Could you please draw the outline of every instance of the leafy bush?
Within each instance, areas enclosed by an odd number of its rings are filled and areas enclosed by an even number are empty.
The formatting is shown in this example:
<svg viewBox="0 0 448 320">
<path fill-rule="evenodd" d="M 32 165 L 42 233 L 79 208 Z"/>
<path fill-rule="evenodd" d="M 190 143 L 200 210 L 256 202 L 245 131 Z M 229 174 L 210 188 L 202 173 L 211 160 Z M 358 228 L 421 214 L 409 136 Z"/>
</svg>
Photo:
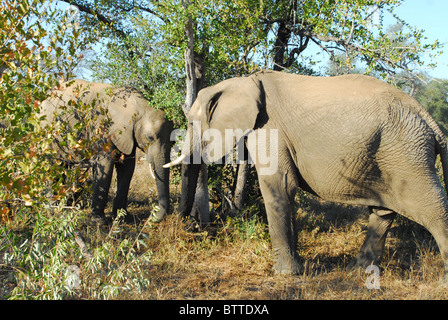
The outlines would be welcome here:
<svg viewBox="0 0 448 320">
<path fill-rule="evenodd" d="M 0 205 L 3 219 L 8 218 L 10 203 L 19 200 L 29 206 L 44 201 L 48 181 L 59 182 L 54 185 L 53 190 L 58 192 L 61 196 L 72 186 L 63 186 L 63 176 L 68 177 L 66 169 L 61 163 L 55 160 L 55 151 L 50 147 L 56 133 L 54 125 L 47 128 L 41 128 L 41 120 L 39 116 L 39 106 L 53 88 L 57 87 L 61 78 L 67 78 L 81 56 L 78 52 L 86 47 L 91 39 L 85 37 L 81 40 L 79 30 L 66 27 L 68 13 L 53 8 L 51 3 L 43 0 L 12 1 L 1 2 L 1 11 L 5 13 L 0 20 L 0 45 L 2 49 L 0 53 L 0 106 L 0 169 Z"/>
<path fill-rule="evenodd" d="M 91 33 L 86 33 L 69 23 L 70 13 L 62 11 L 46 0 L 26 0 L 22 1 L 3 1 L 0 5 L 2 16 L 0 20 L 0 111 L 0 270 L 2 275 L 6 273 L 12 286 L 4 293 L 4 277 L 0 278 L 0 291 L 10 299 L 60 299 L 82 297 L 102 299 L 114 297 L 122 290 L 138 290 L 148 284 L 141 266 L 151 258 L 151 251 L 144 249 L 143 232 L 126 232 L 115 222 L 110 231 L 104 235 L 100 229 L 91 227 L 86 219 L 86 212 L 76 207 L 64 207 L 71 193 L 78 191 L 77 185 L 85 181 L 87 169 L 82 165 L 84 159 L 92 157 L 96 151 L 95 145 L 100 141 L 81 134 L 95 122 L 95 117 L 86 116 L 95 106 L 69 102 L 66 108 L 67 118 L 43 128 L 38 106 L 60 85 L 60 79 L 72 78 L 71 72 L 79 61 L 82 52 L 95 36 Z M 68 155 L 68 160 L 77 160 L 68 171 L 66 160 L 54 150 L 55 137 L 59 137 L 59 145 L 71 151 Z M 83 121 L 74 126 L 69 126 L 70 112 L 81 112 Z M 89 239 L 99 239 L 90 245 L 90 252 L 85 251 L 88 246 L 81 240 L 80 231 Z M 47 200 L 48 188 L 54 196 Z M 60 205 L 51 206 L 55 199 Z"/>
<path fill-rule="evenodd" d="M 112 298 L 127 290 L 138 292 L 145 288 L 149 283 L 142 266 L 149 262 L 152 254 L 150 250 L 145 250 L 145 234 L 141 230 L 137 232 L 127 232 L 120 227 L 117 219 L 108 233 L 103 235 L 100 229 L 82 228 L 85 223 L 86 213 L 81 210 L 64 210 L 56 208 L 52 210 L 43 208 L 37 212 L 25 207 L 16 218 L 22 222 L 14 224 L 3 224 L 0 235 L 3 240 L 0 251 L 3 255 L 4 268 L 15 271 L 14 289 L 9 293 L 9 299 L 53 299 L 84 298 L 107 299 Z M 81 230 L 85 229 L 87 237 L 91 239 L 98 238 L 97 243 L 90 250 L 77 230 Z"/>
<path fill-rule="evenodd" d="M 227 228 L 233 229 L 232 234 L 233 238 L 248 241 L 254 240 L 258 240 L 269 241 L 269 236 L 267 226 L 260 217 L 255 215 L 249 218 L 236 217 L 234 218 L 228 217 L 225 224 L 224 229 L 229 229 Z"/>
</svg>

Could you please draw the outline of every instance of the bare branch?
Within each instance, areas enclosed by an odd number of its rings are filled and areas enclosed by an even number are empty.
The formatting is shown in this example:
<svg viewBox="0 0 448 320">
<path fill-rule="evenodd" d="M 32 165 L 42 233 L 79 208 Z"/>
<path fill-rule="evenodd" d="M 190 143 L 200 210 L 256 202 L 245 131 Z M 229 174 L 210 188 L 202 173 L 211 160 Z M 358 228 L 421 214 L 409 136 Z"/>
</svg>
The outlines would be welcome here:
<svg viewBox="0 0 448 320">
<path fill-rule="evenodd" d="M 161 15 L 155 11 L 151 9 L 140 6 L 136 6 L 136 8 L 151 14 L 162 20 L 163 22 L 167 24 L 171 23 L 171 21 L 167 18 Z"/>
<path fill-rule="evenodd" d="M 306 37 L 304 42 L 302 37 L 301 39 L 299 48 L 295 48 L 290 52 L 288 60 L 285 67 L 287 68 L 291 66 L 293 64 L 296 55 L 299 56 L 307 47 L 309 43 L 310 38 Z"/>
<path fill-rule="evenodd" d="M 97 10 L 89 6 L 85 5 L 73 0 L 60 0 L 62 1 L 75 6 L 82 12 L 95 16 L 98 20 L 106 25 L 113 30 L 115 34 L 117 34 L 120 38 L 125 39 L 126 39 L 128 35 L 121 29 L 117 28 L 115 25 L 114 21 L 102 14 Z"/>
<path fill-rule="evenodd" d="M 353 38 L 355 27 L 356 25 L 354 19 L 352 22 L 352 25 L 349 36 L 345 42 L 347 43 L 345 44 L 350 44 Z"/>
</svg>

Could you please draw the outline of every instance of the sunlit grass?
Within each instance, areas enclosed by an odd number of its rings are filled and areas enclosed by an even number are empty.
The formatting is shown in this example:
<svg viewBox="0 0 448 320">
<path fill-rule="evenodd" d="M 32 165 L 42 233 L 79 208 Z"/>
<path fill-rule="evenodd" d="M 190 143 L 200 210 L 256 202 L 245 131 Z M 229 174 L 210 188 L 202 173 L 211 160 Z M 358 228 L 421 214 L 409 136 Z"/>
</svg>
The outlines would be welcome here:
<svg viewBox="0 0 448 320">
<path fill-rule="evenodd" d="M 272 273 L 273 259 L 267 224 L 261 216 L 242 213 L 233 217 L 224 217 L 201 229 L 194 220 L 178 218 L 174 202 L 174 213 L 160 223 L 152 223 L 146 219 L 156 207 L 156 196 L 147 190 L 155 190 L 154 182 L 145 177 L 147 164 L 142 162 L 137 165 L 138 178 L 132 183 L 129 210 L 133 215 L 135 223 L 125 224 L 116 223 L 111 229 L 91 225 L 87 211 L 61 212 L 42 217 L 41 229 L 36 228 L 31 213 L 13 221 L 2 230 L 8 237 L 1 238 L 0 283 L 2 298 L 41 299 L 45 298 L 66 299 L 447 299 L 448 290 L 439 285 L 443 272 L 443 263 L 434 240 L 425 229 L 403 218 L 398 218 L 394 223 L 387 241 L 383 261 L 380 265 L 380 290 L 368 289 L 366 283 L 370 276 L 363 269 L 351 270 L 347 267 L 355 257 L 364 239 L 368 217 L 367 209 L 328 203 L 302 193 L 298 197 L 297 213 L 299 230 L 299 242 L 298 249 L 304 269 L 303 274 L 296 276 L 280 276 Z M 80 267 L 80 289 L 67 288 L 66 271 L 71 264 Z M 74 238 L 75 231 L 81 233 L 91 257 L 84 256 Z M 171 191 L 175 198 L 179 196 L 179 186 L 173 185 Z M 15 259 L 5 260 L 13 254 L 13 246 L 27 250 L 17 250 Z M 14 246 L 8 244 L 16 238 Z"/>
</svg>

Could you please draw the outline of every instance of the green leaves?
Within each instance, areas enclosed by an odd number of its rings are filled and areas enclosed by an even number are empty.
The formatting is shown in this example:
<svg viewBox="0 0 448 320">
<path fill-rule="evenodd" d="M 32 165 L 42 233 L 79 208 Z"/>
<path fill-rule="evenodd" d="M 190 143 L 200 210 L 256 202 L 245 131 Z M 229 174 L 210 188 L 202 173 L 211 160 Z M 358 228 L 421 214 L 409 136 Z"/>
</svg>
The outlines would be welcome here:
<svg viewBox="0 0 448 320">
<path fill-rule="evenodd" d="M 56 210 L 55 214 L 50 214 L 46 209 L 33 213 L 25 232 L 20 232 L 5 225 L 0 226 L 0 237 L 2 241 L 0 251 L 4 265 L 17 270 L 14 287 L 10 294 L 9 299 L 41 299 L 46 300 L 79 298 L 108 299 L 113 298 L 124 291 L 133 292 L 140 292 L 148 286 L 150 281 L 145 270 L 146 266 L 150 264 L 152 256 L 152 251 L 146 248 L 147 235 L 143 233 L 143 229 L 139 232 L 120 229 L 118 219 L 114 222 L 114 227 L 106 238 L 100 231 L 87 233 L 90 239 L 102 237 L 99 241 L 85 244 L 78 229 L 87 222 L 83 211 L 77 210 Z M 75 277 L 77 286 L 70 285 L 68 271 L 77 266 Z M 26 208 L 21 210 L 19 218 L 24 221 L 28 219 L 29 212 Z"/>
<path fill-rule="evenodd" d="M 437 41 L 431 44 L 425 43 L 424 32 L 408 24 L 394 14 L 394 9 L 401 4 L 401 0 L 348 0 L 338 1 L 242 0 L 230 1 L 202 0 L 188 1 L 187 7 L 182 0 L 144 1 L 138 4 L 133 1 L 123 0 L 117 5 L 103 0 L 96 8 L 97 12 L 114 20 L 114 28 L 109 24 L 108 30 L 116 35 L 106 52 L 106 59 L 95 65 L 96 73 L 116 83 L 126 83 L 143 89 L 152 98 L 156 91 L 152 89 L 164 85 L 168 77 L 177 84 L 173 86 L 183 92 L 184 74 L 184 54 L 187 43 L 185 32 L 187 19 L 191 16 L 195 35 L 194 40 L 195 52 L 202 59 L 206 71 L 204 87 L 233 76 L 249 74 L 261 68 L 285 70 L 308 74 L 317 72 L 314 66 L 324 58 L 337 62 L 340 66 L 338 72 L 347 73 L 361 70 L 392 82 L 395 74 L 403 71 L 409 73 L 424 67 L 423 52 L 437 55 L 441 53 L 441 44 Z M 385 23 L 385 16 L 395 17 L 400 28 L 390 28 Z M 164 108 L 180 108 L 177 99 L 175 104 L 168 106 L 164 103 Z M 314 54 L 320 50 L 322 54 Z"/>
<path fill-rule="evenodd" d="M 363 67 L 367 73 L 389 80 L 397 73 L 403 71 L 409 73 L 422 68 L 424 64 L 422 56 L 428 49 L 435 54 L 440 54 L 440 43 L 426 44 L 423 30 L 411 26 L 394 14 L 394 10 L 402 1 L 390 0 L 381 1 L 371 0 L 323 1 L 303 1 L 297 2 L 275 1 L 283 5 L 275 7 L 274 3 L 267 5 L 268 10 L 264 21 L 271 29 L 274 35 L 275 45 L 272 52 L 277 53 L 283 48 L 283 53 L 274 56 L 274 64 L 287 69 L 291 67 L 294 60 L 299 61 L 312 47 L 320 49 L 332 61 L 339 62 L 341 73 L 350 73 L 355 68 Z M 395 18 L 398 27 L 391 27 L 385 24 L 386 16 Z M 308 66 L 317 60 L 312 59 Z"/>
<path fill-rule="evenodd" d="M 419 87 L 416 91 L 415 97 L 429 112 L 439 125 L 446 136 L 448 133 L 448 80 L 435 79 L 427 85 Z"/>
<path fill-rule="evenodd" d="M 61 177 L 65 172 L 64 166 L 55 165 L 54 152 L 50 147 L 56 133 L 41 128 L 41 121 L 38 117 L 39 105 L 59 83 L 61 76 L 68 78 L 79 59 L 78 51 L 87 45 L 87 36 L 81 40 L 78 32 L 64 24 L 66 13 L 53 6 L 51 2 L 43 0 L 29 0 L 25 1 L 3 1 L 0 5 L 1 11 L 5 13 L 0 19 L 0 85 L 1 89 L 0 94 L 0 147 L 0 207 L 14 199 L 21 199 L 27 201 L 34 198 L 33 203 L 45 203 L 46 184 L 51 180 L 56 181 L 53 187 L 63 190 Z"/>
</svg>

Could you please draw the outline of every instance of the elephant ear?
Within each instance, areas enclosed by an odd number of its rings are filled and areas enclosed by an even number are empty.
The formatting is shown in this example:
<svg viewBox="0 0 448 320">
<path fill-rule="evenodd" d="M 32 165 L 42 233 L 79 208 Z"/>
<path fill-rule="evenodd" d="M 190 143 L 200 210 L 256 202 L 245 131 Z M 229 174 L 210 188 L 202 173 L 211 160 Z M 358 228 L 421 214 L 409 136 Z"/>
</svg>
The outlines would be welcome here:
<svg viewBox="0 0 448 320">
<path fill-rule="evenodd" d="M 113 97 L 108 109 L 108 113 L 111 120 L 109 131 L 112 143 L 118 148 L 118 150 L 127 155 L 131 154 L 134 148 L 134 129 L 137 113 L 133 105 L 121 98 L 117 97 Z"/>
<path fill-rule="evenodd" d="M 205 113 L 208 130 L 204 134 L 205 145 L 203 153 L 207 156 L 203 158 L 211 162 L 215 162 L 231 152 L 238 141 L 252 129 L 254 128 L 260 111 L 263 107 L 264 103 L 263 92 L 261 83 L 258 80 L 251 78 L 236 78 L 227 80 L 203 92 L 202 96 L 198 98 L 202 105 L 205 106 Z"/>
</svg>

